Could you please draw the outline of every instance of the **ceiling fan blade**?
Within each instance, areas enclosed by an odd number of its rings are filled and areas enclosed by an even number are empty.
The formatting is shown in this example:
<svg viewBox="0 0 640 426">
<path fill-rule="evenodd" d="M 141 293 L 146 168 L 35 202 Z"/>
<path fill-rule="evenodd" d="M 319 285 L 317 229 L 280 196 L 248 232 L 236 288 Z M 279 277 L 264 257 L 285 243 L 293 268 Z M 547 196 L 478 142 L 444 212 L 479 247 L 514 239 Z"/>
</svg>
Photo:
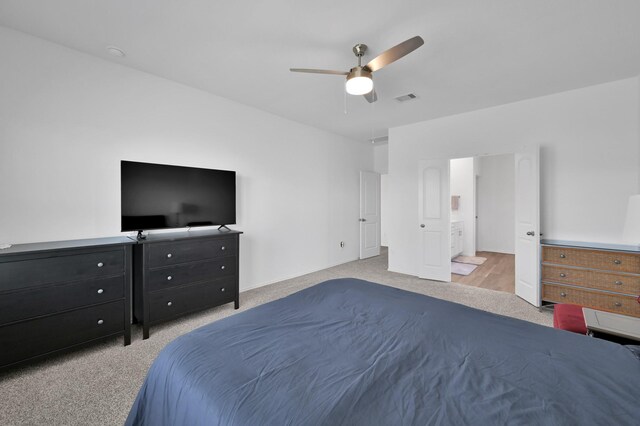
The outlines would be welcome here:
<svg viewBox="0 0 640 426">
<path fill-rule="evenodd" d="M 415 36 L 387 50 L 369 62 L 365 67 L 374 72 L 412 52 L 424 44 L 424 40 L 419 36 Z"/>
<path fill-rule="evenodd" d="M 308 69 L 298 68 L 290 68 L 290 71 L 293 72 L 312 73 L 321 74 L 340 75 L 344 75 L 344 76 L 348 75 L 348 72 L 339 71 L 333 70 Z"/>
<path fill-rule="evenodd" d="M 370 103 L 376 102 L 378 98 L 377 99 L 377 94 L 374 87 L 374 89 L 370 90 L 372 91 L 368 93 L 362 96 Z"/>
</svg>

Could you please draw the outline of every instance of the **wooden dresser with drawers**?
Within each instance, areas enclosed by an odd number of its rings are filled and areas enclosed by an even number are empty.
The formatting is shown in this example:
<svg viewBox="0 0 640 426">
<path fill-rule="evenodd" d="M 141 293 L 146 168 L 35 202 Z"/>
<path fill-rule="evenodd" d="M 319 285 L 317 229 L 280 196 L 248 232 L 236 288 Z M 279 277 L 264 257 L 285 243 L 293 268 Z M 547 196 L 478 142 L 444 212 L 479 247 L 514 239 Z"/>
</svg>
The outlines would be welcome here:
<svg viewBox="0 0 640 426">
<path fill-rule="evenodd" d="M 573 242 L 552 240 L 542 240 L 542 302 L 569 303 L 604 311 L 613 312 L 640 318 L 640 248 L 632 246 Z"/>
<path fill-rule="evenodd" d="M 176 318 L 189 313 L 210 308 L 235 301 L 235 308 L 239 309 L 239 237 L 242 232 L 230 231 L 205 230 L 199 231 L 151 234 L 134 247 L 134 275 L 133 310 L 135 319 L 143 326 L 143 339 L 149 338 L 149 326 Z"/>
<path fill-rule="evenodd" d="M 92 342 L 122 335 L 126 346 L 130 343 L 131 246 L 135 243 L 126 237 L 116 237 L 69 241 L 21 244 L 0 251 L 0 368 L 8 367 Z"/>
</svg>

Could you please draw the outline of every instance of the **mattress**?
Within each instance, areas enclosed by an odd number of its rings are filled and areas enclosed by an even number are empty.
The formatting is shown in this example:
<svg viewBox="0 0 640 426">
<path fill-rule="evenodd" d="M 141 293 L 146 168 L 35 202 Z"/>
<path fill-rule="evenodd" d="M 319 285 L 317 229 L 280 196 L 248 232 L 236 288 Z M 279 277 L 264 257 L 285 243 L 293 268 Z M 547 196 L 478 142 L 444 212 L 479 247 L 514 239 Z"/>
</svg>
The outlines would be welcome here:
<svg viewBox="0 0 640 426">
<path fill-rule="evenodd" d="M 638 403 L 640 399 L 640 359 L 625 346 L 494 314 L 399 289 L 355 279 L 335 279 L 202 327 L 176 339 L 163 349 L 151 367 L 127 419 L 126 425 L 377 425 L 471 424 L 476 425 L 521 424 L 638 424 Z"/>
</svg>

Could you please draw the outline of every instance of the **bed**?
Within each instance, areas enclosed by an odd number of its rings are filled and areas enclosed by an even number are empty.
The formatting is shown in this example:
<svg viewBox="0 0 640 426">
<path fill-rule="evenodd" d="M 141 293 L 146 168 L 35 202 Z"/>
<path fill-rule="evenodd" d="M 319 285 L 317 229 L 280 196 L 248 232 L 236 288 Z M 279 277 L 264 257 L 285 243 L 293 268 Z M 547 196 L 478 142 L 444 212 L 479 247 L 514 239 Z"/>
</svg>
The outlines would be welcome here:
<svg viewBox="0 0 640 426">
<path fill-rule="evenodd" d="M 640 416 L 640 360 L 629 347 L 505 317 L 391 287 L 355 279 L 335 279 L 213 323 L 179 337 L 163 349 L 151 367 L 127 419 L 126 425 L 379 425 L 471 424 L 478 425 L 521 424 L 638 424 Z"/>
</svg>

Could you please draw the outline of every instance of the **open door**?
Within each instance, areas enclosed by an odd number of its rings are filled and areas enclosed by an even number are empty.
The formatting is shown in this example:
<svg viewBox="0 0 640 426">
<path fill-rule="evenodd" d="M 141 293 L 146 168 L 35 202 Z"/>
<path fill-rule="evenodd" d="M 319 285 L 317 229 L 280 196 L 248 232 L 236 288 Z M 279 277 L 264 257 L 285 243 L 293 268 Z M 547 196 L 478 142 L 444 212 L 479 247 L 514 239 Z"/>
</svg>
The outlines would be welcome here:
<svg viewBox="0 0 640 426">
<path fill-rule="evenodd" d="M 380 211 L 381 207 L 380 198 L 380 174 L 373 172 L 360 171 L 360 258 L 362 259 L 380 255 L 380 236 L 381 232 Z"/>
<path fill-rule="evenodd" d="M 449 282 L 451 281 L 451 234 L 450 211 L 450 162 L 448 158 L 443 160 L 424 160 L 419 163 L 419 221 L 417 225 L 420 233 L 420 256 L 419 277 L 427 279 Z"/>
<path fill-rule="evenodd" d="M 539 251 L 539 157 L 539 146 L 528 147 L 523 153 L 515 153 L 515 211 L 516 215 L 515 270 L 515 291 L 516 295 L 535 306 L 540 306 Z"/>
</svg>

